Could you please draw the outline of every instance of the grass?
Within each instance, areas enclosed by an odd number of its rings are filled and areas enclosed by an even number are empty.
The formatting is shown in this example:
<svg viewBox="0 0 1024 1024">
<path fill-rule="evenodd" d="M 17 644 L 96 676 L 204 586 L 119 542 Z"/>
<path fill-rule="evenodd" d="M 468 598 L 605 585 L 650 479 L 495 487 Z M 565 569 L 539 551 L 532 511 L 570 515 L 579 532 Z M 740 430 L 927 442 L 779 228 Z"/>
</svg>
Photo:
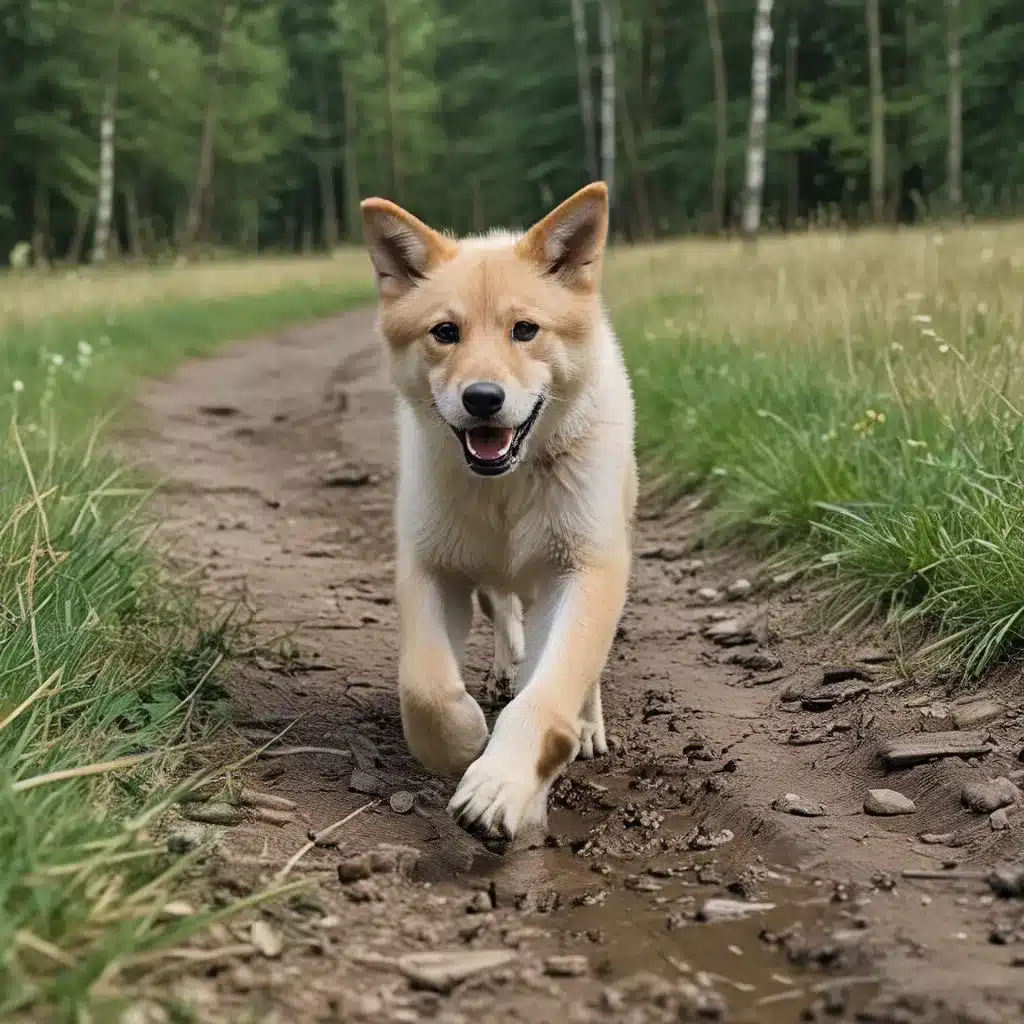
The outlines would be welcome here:
<svg viewBox="0 0 1024 1024">
<path fill-rule="evenodd" d="M 216 266 L 156 271 L 109 271 L 86 278 L 73 275 L 0 278 L 0 415 L 9 426 L 0 454 L 0 1019 L 101 1020 L 135 976 L 134 968 L 203 923 L 198 917 L 181 923 L 163 913 L 190 862 L 168 858 L 154 831 L 171 798 L 189 746 L 202 736 L 210 719 L 211 677 L 224 651 L 224 631 L 198 617 L 188 591 L 160 573 L 142 507 L 144 496 L 104 455 L 97 426 L 123 410 L 140 379 L 164 373 L 185 357 L 201 354 L 226 341 L 333 312 L 369 298 L 371 282 L 364 261 L 345 256 L 339 260 Z"/>
<path fill-rule="evenodd" d="M 813 569 L 829 584 L 836 623 L 883 613 L 894 626 L 928 631 L 924 656 L 972 677 L 1024 646 L 1024 483 L 1020 455 L 1024 434 L 1024 380 L 1019 372 L 1024 334 L 1024 227 L 1013 225 L 765 239 L 754 249 L 730 242 L 671 244 L 621 251 L 610 263 L 610 302 L 627 350 L 638 402 L 638 452 L 650 479 L 667 496 L 706 488 L 713 509 L 708 528 L 713 539 L 743 538 Z"/>
</svg>

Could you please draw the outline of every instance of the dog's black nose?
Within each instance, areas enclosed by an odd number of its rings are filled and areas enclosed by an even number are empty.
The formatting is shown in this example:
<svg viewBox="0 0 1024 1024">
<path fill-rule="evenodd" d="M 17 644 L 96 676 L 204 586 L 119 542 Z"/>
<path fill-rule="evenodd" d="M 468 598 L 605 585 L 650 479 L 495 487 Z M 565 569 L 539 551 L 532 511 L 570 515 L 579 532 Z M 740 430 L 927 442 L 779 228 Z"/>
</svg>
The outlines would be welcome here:
<svg viewBox="0 0 1024 1024">
<path fill-rule="evenodd" d="M 504 389 L 498 383 L 487 381 L 480 381 L 467 385 L 462 394 L 462 401 L 465 408 L 470 415 L 480 418 L 485 418 L 493 416 L 501 410 L 505 397 Z"/>
</svg>

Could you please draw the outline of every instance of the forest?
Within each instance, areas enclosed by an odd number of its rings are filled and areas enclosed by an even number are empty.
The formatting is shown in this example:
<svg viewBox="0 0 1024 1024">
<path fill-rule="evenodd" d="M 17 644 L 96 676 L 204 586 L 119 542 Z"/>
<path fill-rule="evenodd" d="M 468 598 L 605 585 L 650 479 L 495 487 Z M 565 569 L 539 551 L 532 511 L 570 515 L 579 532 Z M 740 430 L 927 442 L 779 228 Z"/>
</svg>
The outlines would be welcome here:
<svg viewBox="0 0 1024 1024">
<path fill-rule="evenodd" d="M 612 186 L 614 235 L 630 242 L 693 231 L 739 230 L 753 166 L 764 169 L 760 224 L 790 230 L 821 223 L 907 222 L 934 215 L 1007 216 L 1019 212 L 1024 166 L 1024 91 L 1019 86 L 1024 24 L 1015 0 L 477 0 L 2 0 L 0 44 L 0 253 L 40 265 L 204 252 L 313 251 L 359 237 L 358 199 L 380 193 L 455 231 L 526 222 L 591 178 L 604 177 Z"/>
</svg>

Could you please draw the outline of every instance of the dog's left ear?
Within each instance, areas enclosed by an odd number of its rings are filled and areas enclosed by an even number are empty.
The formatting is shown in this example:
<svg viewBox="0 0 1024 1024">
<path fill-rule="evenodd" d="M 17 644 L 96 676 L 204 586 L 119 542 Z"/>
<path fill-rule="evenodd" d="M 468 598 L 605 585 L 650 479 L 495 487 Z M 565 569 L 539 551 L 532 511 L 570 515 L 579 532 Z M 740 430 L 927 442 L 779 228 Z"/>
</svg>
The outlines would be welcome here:
<svg viewBox="0 0 1024 1024">
<path fill-rule="evenodd" d="M 392 201 L 379 198 L 368 198 L 361 203 L 365 239 L 375 271 L 380 295 L 384 298 L 397 298 L 409 291 L 438 263 L 454 255 L 456 245 Z"/>
<path fill-rule="evenodd" d="M 594 182 L 584 187 L 562 203 L 529 230 L 517 245 L 520 254 L 538 264 L 548 273 L 573 290 L 590 291 L 597 286 L 608 230 L 608 190 L 605 182 Z"/>
</svg>

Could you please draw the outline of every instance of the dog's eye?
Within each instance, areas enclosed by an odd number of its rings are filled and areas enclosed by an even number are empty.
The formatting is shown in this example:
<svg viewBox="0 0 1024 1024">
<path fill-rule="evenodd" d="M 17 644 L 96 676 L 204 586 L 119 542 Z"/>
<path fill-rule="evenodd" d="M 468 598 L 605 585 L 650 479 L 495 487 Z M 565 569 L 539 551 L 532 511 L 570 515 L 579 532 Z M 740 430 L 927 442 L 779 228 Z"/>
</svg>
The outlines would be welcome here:
<svg viewBox="0 0 1024 1024">
<path fill-rule="evenodd" d="M 514 324 L 512 331 L 512 339 L 519 342 L 527 342 L 533 340 L 537 335 L 539 328 L 537 324 L 527 321 L 519 321 Z"/>
<path fill-rule="evenodd" d="M 459 327 L 451 322 L 443 322 L 434 326 L 430 331 L 433 336 L 439 343 L 447 345 L 459 343 L 460 337 Z"/>
</svg>

